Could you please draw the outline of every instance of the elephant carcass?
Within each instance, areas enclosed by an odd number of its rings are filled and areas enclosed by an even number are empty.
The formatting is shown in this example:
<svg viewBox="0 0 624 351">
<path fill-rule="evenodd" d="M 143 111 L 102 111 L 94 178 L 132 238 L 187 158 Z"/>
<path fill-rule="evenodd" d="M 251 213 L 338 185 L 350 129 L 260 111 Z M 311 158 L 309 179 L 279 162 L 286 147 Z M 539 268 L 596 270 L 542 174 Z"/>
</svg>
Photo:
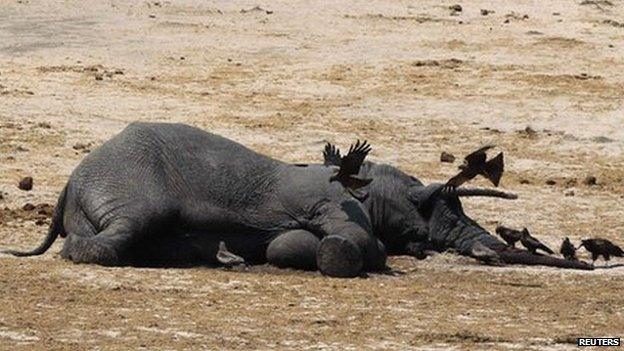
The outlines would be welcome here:
<svg viewBox="0 0 624 351">
<path fill-rule="evenodd" d="M 252 263 L 270 262 L 279 266 L 318 270 L 330 276 L 350 277 L 385 268 L 386 255 L 384 247 L 374 236 L 367 210 L 338 183 L 329 181 L 337 168 L 320 165 L 290 165 L 257 153 L 231 140 L 189 126 L 178 124 L 134 123 L 88 155 L 72 173 L 59 199 L 47 237 L 37 249 L 29 252 L 7 251 L 18 256 L 36 255 L 45 252 L 59 235 L 66 236 L 61 256 L 78 263 L 92 263 L 110 266 L 129 265 L 175 264 L 192 262 L 215 263 L 220 243 L 224 242 L 232 253 Z"/>
</svg>

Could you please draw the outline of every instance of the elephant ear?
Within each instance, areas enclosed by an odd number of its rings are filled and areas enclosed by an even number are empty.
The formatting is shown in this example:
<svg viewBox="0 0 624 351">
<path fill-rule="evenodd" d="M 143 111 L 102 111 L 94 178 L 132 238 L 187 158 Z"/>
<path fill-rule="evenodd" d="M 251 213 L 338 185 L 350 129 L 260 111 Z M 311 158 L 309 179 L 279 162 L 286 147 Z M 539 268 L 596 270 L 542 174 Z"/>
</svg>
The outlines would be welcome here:
<svg viewBox="0 0 624 351">
<path fill-rule="evenodd" d="M 414 203 L 418 210 L 421 211 L 425 209 L 429 206 L 432 196 L 436 194 L 445 184 L 435 183 L 427 186 L 415 186 L 411 188 L 408 195 L 411 202 Z"/>
</svg>

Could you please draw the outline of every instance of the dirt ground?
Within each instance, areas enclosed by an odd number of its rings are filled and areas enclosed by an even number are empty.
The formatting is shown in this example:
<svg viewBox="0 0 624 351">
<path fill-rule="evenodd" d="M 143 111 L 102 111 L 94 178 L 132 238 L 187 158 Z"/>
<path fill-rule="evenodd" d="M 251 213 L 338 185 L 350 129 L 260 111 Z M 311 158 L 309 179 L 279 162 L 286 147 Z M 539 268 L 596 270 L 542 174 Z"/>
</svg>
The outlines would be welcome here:
<svg viewBox="0 0 624 351">
<path fill-rule="evenodd" d="M 366 138 L 375 147 L 370 159 L 390 163 L 428 182 L 445 180 L 455 172 L 457 164 L 439 163 L 442 150 L 459 156 L 490 141 L 506 153 L 506 170 L 501 187 L 519 194 L 519 200 L 470 199 L 464 202 L 468 214 L 491 231 L 498 224 L 526 227 L 556 249 L 564 235 L 576 242 L 585 237 L 602 236 L 624 245 L 624 3 L 620 0 L 476 1 L 464 2 L 462 12 L 448 9 L 452 2 L 424 1 L 277 1 L 262 3 L 247 1 L 47 1 L 18 0 L 0 3 L 0 247 L 32 248 L 42 240 L 49 222 L 46 206 L 25 212 L 25 203 L 53 205 L 70 172 L 88 152 L 134 121 L 184 122 L 215 132 L 285 161 L 319 161 L 323 144 L 329 140 L 343 147 L 357 138 Z M 577 336 L 624 336 L 624 267 L 586 272 L 524 267 L 492 268 L 447 253 L 420 262 L 408 257 L 393 258 L 390 263 L 405 275 L 343 280 L 258 266 L 245 272 L 203 268 L 181 269 L 108 268 L 73 264 L 59 259 L 60 239 L 46 255 L 23 259 L 0 255 L 0 350 L 245 349 L 311 349 L 334 350 L 387 349 L 509 349 L 574 350 Z M 16 186 L 25 175 L 34 177 L 34 190 L 25 193 Z M 597 185 L 585 185 L 586 176 L 596 176 Z"/>
</svg>

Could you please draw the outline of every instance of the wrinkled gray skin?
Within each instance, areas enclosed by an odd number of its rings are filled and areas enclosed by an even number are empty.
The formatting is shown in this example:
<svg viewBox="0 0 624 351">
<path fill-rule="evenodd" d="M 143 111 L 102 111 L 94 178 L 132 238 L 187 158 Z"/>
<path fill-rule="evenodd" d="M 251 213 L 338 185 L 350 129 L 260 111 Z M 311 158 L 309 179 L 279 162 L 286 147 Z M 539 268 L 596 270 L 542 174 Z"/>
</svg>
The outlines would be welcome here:
<svg viewBox="0 0 624 351">
<path fill-rule="evenodd" d="M 254 152 L 237 143 L 193 127 L 177 124 L 135 123 L 88 155 L 74 171 L 60 197 L 47 238 L 39 248 L 27 253 L 11 252 L 17 255 L 30 255 L 44 253 L 60 233 L 67 236 L 60 256 L 78 263 L 91 263 L 109 266 L 126 265 L 150 266 L 194 263 L 214 263 L 219 242 L 224 241 L 230 251 L 251 263 L 269 262 L 277 266 L 319 270 L 329 276 L 352 277 L 386 268 L 386 252 L 379 240 L 374 237 L 367 210 L 337 182 L 328 182 L 336 168 L 319 165 L 290 165 Z"/>
</svg>

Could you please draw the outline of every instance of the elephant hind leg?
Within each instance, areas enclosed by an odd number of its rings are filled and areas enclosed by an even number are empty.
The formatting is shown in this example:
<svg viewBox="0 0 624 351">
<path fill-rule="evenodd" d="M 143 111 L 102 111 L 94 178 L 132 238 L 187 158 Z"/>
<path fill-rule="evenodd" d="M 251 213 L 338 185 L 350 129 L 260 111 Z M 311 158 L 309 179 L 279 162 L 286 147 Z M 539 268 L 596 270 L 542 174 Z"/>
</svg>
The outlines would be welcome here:
<svg viewBox="0 0 624 351">
<path fill-rule="evenodd" d="M 116 225 L 112 225 L 96 235 L 86 235 L 69 231 L 61 252 L 61 256 L 76 263 L 89 263 L 107 266 L 116 266 L 124 264 L 123 259 L 126 250 L 130 243 L 133 233 L 130 229 L 120 223 Z"/>
<path fill-rule="evenodd" d="M 282 268 L 292 268 L 304 270 L 316 270 L 317 266 L 316 257 L 320 241 L 315 235 L 308 231 L 302 230 L 292 230 L 281 234 L 270 242 L 266 252 L 267 260 L 272 265 Z"/>
</svg>

